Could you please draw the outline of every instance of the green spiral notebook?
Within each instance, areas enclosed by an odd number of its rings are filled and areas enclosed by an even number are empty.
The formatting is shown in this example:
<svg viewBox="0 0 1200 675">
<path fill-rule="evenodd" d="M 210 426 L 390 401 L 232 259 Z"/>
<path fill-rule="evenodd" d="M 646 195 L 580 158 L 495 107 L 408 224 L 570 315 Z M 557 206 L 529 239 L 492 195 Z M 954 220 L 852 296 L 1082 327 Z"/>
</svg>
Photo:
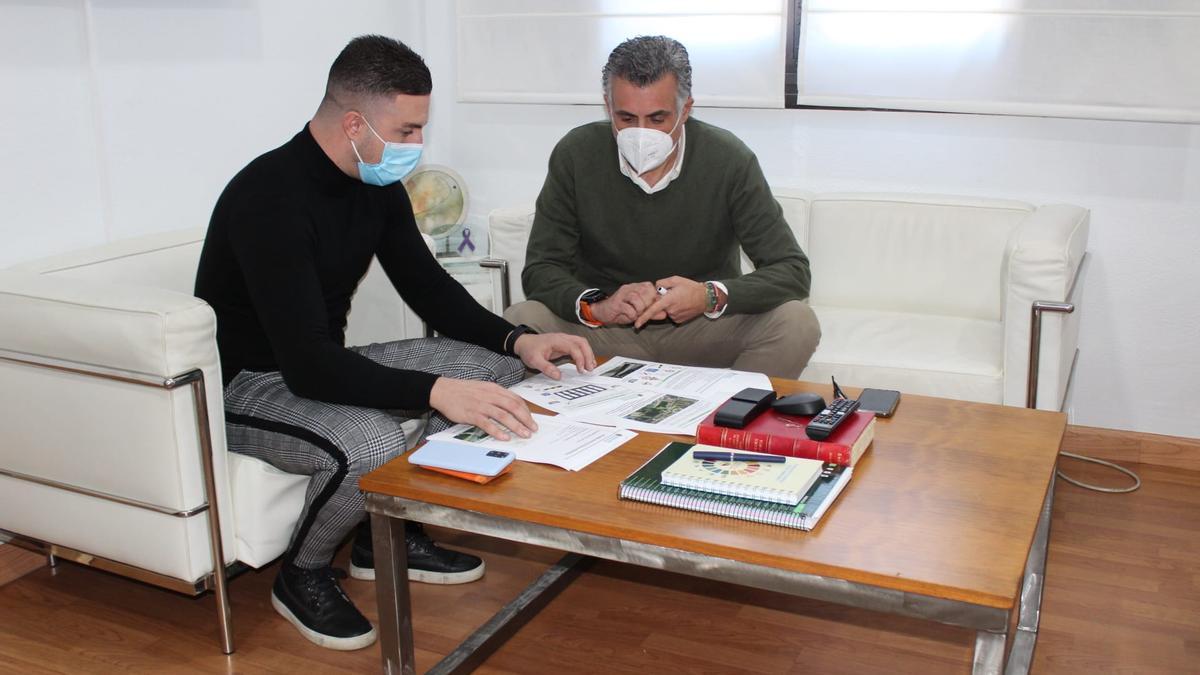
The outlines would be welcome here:
<svg viewBox="0 0 1200 675">
<path fill-rule="evenodd" d="M 620 483 L 619 498 L 662 505 L 745 520 L 807 530 L 814 527 L 851 478 L 854 468 L 833 464 L 825 464 L 820 475 L 797 504 L 793 505 L 664 485 L 661 479 L 662 472 L 691 450 L 694 444 L 682 442 L 671 442 L 662 448 L 656 455 Z"/>
</svg>

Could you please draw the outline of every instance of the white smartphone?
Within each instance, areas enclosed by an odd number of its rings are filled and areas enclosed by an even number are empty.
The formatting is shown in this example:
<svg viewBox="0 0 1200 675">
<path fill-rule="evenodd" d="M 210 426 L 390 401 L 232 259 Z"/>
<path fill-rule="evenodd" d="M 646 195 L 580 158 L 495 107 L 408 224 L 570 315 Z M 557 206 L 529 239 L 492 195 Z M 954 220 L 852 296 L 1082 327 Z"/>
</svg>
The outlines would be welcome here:
<svg viewBox="0 0 1200 675">
<path fill-rule="evenodd" d="M 438 441 L 429 441 L 408 456 L 408 461 L 414 464 L 488 476 L 496 476 L 515 459 L 515 453 L 510 451 L 496 450 L 482 447 Z"/>
</svg>

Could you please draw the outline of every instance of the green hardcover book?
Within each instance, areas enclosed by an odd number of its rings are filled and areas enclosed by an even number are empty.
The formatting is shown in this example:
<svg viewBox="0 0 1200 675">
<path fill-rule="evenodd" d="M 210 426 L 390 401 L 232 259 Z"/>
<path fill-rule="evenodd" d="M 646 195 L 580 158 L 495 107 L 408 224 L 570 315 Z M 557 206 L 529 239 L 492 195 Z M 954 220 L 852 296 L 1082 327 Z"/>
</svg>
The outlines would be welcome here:
<svg viewBox="0 0 1200 675">
<path fill-rule="evenodd" d="M 671 442 L 637 470 L 620 483 L 619 498 L 668 506 L 706 513 L 806 530 L 812 529 L 851 478 L 853 468 L 834 464 L 826 464 L 816 482 L 812 485 L 798 504 L 792 505 L 665 485 L 661 481 L 661 472 L 693 448 L 693 443 Z"/>
</svg>

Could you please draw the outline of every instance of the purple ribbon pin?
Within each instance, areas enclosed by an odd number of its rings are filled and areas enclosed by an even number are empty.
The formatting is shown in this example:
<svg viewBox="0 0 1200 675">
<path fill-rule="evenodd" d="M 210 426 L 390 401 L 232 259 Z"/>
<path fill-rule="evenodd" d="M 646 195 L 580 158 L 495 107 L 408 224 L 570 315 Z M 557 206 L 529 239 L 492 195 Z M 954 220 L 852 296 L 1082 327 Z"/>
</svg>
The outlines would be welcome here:
<svg viewBox="0 0 1200 675">
<path fill-rule="evenodd" d="M 457 249 L 460 254 L 463 253 L 464 247 L 469 247 L 470 251 L 473 252 L 477 249 L 475 245 L 470 238 L 470 230 L 467 226 L 462 229 L 462 241 Z"/>
</svg>

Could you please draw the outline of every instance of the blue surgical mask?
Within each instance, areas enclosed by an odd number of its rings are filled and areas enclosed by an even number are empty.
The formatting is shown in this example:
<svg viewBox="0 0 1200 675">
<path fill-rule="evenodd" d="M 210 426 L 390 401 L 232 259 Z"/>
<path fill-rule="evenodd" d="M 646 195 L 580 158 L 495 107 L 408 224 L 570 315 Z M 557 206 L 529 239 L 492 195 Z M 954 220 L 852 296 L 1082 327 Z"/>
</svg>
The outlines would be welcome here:
<svg viewBox="0 0 1200 675">
<path fill-rule="evenodd" d="M 419 143 L 395 143 L 386 141 L 377 133 L 364 116 L 363 119 L 369 129 L 384 145 L 380 161 L 371 165 L 363 161 L 352 139 L 352 147 L 359 160 L 358 165 L 361 180 L 365 183 L 378 186 L 387 186 L 401 180 L 411 172 L 420 161 L 423 145 Z"/>
</svg>

